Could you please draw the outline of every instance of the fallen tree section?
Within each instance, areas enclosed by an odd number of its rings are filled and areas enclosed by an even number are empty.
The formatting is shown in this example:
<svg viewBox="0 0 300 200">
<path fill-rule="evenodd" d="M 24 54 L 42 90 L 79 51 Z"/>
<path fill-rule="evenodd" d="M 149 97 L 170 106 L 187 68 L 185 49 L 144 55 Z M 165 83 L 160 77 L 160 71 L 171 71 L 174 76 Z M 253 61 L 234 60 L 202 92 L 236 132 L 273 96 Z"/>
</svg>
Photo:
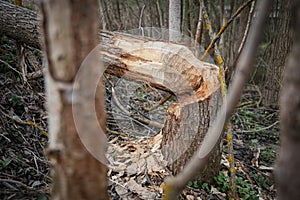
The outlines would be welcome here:
<svg viewBox="0 0 300 200">
<path fill-rule="evenodd" d="M 218 71 L 216 66 L 208 63 L 199 61 L 187 47 L 168 42 L 142 38 L 135 36 L 117 33 L 107 32 L 101 32 L 102 46 L 102 51 L 103 59 L 108 66 L 107 73 L 125 77 L 136 80 L 143 80 L 154 85 L 155 87 L 170 91 L 178 96 L 184 94 L 189 96 L 196 92 L 196 98 L 205 98 L 205 96 L 210 94 L 218 88 Z"/>
<path fill-rule="evenodd" d="M 40 48 L 40 41 L 39 37 L 40 29 L 38 16 L 36 12 L 9 3 L 4 1 L 0 1 L 0 32 L 1 32 L 10 37 L 15 39 L 20 42 L 25 43 L 31 46 L 36 48 Z"/>
<path fill-rule="evenodd" d="M 158 88 L 163 89 L 176 94 L 190 94 L 196 92 L 198 97 L 203 98 L 210 94 L 218 88 L 217 67 L 211 64 L 199 61 L 187 47 L 167 42 L 142 38 L 135 36 L 118 33 L 106 32 L 101 32 L 100 35 L 102 48 L 103 60 L 109 66 L 106 72 L 120 76 L 124 76 L 131 79 L 146 81 Z M 40 48 L 39 29 L 38 15 L 33 11 L 8 3 L 4 1 L 0 1 L 0 31 L 10 37 L 34 47 Z"/>
</svg>

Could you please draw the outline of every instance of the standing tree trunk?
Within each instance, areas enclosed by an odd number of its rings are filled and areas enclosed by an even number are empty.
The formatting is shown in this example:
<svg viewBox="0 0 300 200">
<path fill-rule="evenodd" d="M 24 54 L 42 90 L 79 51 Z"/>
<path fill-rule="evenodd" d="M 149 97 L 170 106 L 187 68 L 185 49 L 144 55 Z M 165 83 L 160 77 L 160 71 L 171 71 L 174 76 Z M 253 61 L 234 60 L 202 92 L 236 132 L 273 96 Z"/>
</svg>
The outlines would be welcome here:
<svg viewBox="0 0 300 200">
<path fill-rule="evenodd" d="M 268 65 L 265 77 L 263 84 L 262 92 L 263 98 L 263 104 L 267 106 L 278 106 L 279 91 L 280 91 L 282 79 L 284 68 L 286 61 L 287 56 L 290 51 L 292 42 L 291 38 L 292 36 L 290 27 L 291 23 L 291 10 L 292 0 L 282 1 L 284 0 L 279 0 L 278 23 L 276 24 L 274 32 L 275 36 L 271 44 L 272 44 L 270 56 L 267 60 Z"/>
<path fill-rule="evenodd" d="M 297 4 L 293 7 L 295 12 L 293 18 L 296 31 L 296 38 L 294 47 L 287 63 L 286 72 L 283 83 L 283 87 L 281 95 L 280 104 L 281 128 L 281 149 L 277 168 L 275 172 L 278 190 L 278 199 L 281 200 L 285 199 L 294 200 L 300 199 L 300 190 L 299 192 L 300 184 L 300 159 L 299 155 L 300 149 L 300 63 L 300 39 L 299 35 L 300 29 L 300 1 L 296 0 Z"/>
<path fill-rule="evenodd" d="M 167 111 L 165 123 L 162 131 L 163 137 L 162 146 L 163 144 L 162 152 L 165 158 L 168 162 L 171 170 L 175 175 L 182 171 L 186 164 L 191 158 L 200 146 L 209 128 L 215 119 L 222 100 L 220 90 L 218 89 L 204 98 L 198 98 L 196 94 L 196 97 L 188 101 L 183 97 L 183 100 L 179 100 L 179 101 L 170 105 Z M 212 181 L 214 176 L 216 176 L 220 169 L 221 153 L 220 139 L 218 143 L 214 149 L 205 168 L 199 175 L 198 179 L 200 183 Z"/>
<path fill-rule="evenodd" d="M 176 42 L 180 41 L 180 35 L 181 17 L 181 1 L 179 0 L 169 0 L 169 40 L 172 41 Z"/>
<path fill-rule="evenodd" d="M 84 145 L 87 142 L 82 140 L 94 134 L 99 134 L 100 130 L 98 124 L 91 120 L 91 116 L 90 109 L 95 110 L 101 128 L 105 131 L 105 115 L 103 91 L 101 90 L 102 86 L 98 86 L 95 99 L 89 92 L 79 94 L 76 88 L 88 91 L 87 85 L 94 83 L 89 83 L 93 78 L 96 68 L 88 68 L 86 72 L 85 77 L 74 85 L 75 81 L 77 80 L 76 76 L 84 59 L 89 53 L 98 43 L 98 21 L 99 17 L 98 10 L 99 6 L 97 0 L 82 1 L 78 0 L 68 1 L 51 0 L 47 1 L 43 1 L 41 9 L 43 14 L 44 48 L 47 57 L 48 71 L 46 75 L 49 119 L 49 140 L 48 155 L 53 168 L 53 182 L 52 199 L 108 199 L 107 190 L 107 177 L 106 179 L 107 168 L 105 164 L 101 163 L 91 155 Z M 104 158 L 105 150 L 105 137 L 103 134 L 102 141 L 93 141 L 96 143 L 99 156 Z M 80 133 L 78 127 L 84 127 L 84 136 L 79 137 Z M 81 109 L 81 113 L 74 112 L 74 105 Z M 78 93 L 75 99 L 74 93 Z M 96 105 L 96 107 L 90 108 L 92 105 Z"/>
</svg>

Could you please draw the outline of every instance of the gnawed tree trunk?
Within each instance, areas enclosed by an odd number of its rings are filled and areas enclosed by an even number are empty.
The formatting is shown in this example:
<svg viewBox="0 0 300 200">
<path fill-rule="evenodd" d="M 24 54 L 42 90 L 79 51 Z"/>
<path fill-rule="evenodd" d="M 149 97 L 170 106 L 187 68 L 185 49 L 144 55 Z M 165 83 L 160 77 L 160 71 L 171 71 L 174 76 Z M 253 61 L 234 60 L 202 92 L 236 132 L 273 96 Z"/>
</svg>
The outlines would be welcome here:
<svg viewBox="0 0 300 200">
<path fill-rule="evenodd" d="M 218 70 L 216 66 L 200 61 L 193 56 L 192 52 L 185 47 L 179 45 L 147 39 L 138 39 L 132 36 L 108 33 L 106 38 L 102 32 L 103 43 L 102 48 L 103 59 L 111 66 L 106 71 L 113 74 L 126 77 L 133 79 L 146 81 L 159 88 L 170 91 L 177 96 L 178 102 L 174 103 L 168 108 L 164 127 L 162 131 L 163 137 L 162 150 L 163 154 L 168 162 L 172 171 L 176 174 L 181 171 L 187 162 L 201 144 L 208 129 L 216 115 L 220 101 L 220 94 L 218 76 Z M 214 150 L 210 159 L 209 164 L 204 172 L 199 175 L 201 181 L 207 181 L 211 180 L 219 170 L 220 162 L 220 144 Z"/>
<path fill-rule="evenodd" d="M 100 32 L 101 41 L 101 52 L 103 57 L 103 61 L 108 65 L 106 72 L 116 75 L 147 82 L 158 88 L 169 91 L 177 96 L 178 101 L 169 107 L 163 130 L 163 143 L 162 150 L 172 169 L 177 173 L 181 170 L 190 157 L 199 146 L 214 118 L 219 105 L 219 92 L 220 86 L 218 76 L 218 68 L 214 65 L 204 62 L 198 60 L 188 48 L 177 44 L 129 35 L 109 32 Z M 205 177 L 202 176 L 202 181 L 206 178 L 211 178 L 218 170 L 220 158 L 220 149 L 218 146 L 214 152 Z M 67 80 L 72 80 L 71 77 Z"/>
<path fill-rule="evenodd" d="M 200 146 L 208 130 L 216 116 L 219 106 L 221 103 L 221 98 L 220 89 L 213 92 L 209 92 L 205 98 L 198 98 L 196 95 L 192 101 L 187 101 L 184 99 L 170 105 L 167 111 L 164 127 L 162 131 L 163 135 L 162 150 L 163 154 L 168 162 L 171 170 L 174 174 L 178 174 L 183 168 Z M 220 166 L 221 146 L 217 145 L 212 152 L 207 165 L 203 172 L 199 173 L 199 182 L 211 182 L 213 177 L 218 173 Z"/>
<path fill-rule="evenodd" d="M 208 94 L 202 90 L 202 88 L 206 88 L 208 93 L 214 91 L 218 85 L 217 70 L 216 66 L 205 62 L 202 62 L 195 58 L 190 50 L 184 46 L 151 39 L 139 38 L 135 36 L 108 32 L 101 32 L 102 44 L 101 42 L 103 61 L 109 66 L 105 71 L 113 75 L 122 76 L 131 79 L 145 81 L 160 89 L 168 91 L 176 95 L 189 94 L 193 93 L 197 91 L 201 97 Z"/>
<path fill-rule="evenodd" d="M 101 84 L 97 87 L 96 96 L 87 92 L 80 94 L 80 89 L 90 90 L 86 87 L 97 85 L 93 80 L 94 73 L 93 68 L 86 69 L 89 74 L 85 74 L 84 79 L 75 83 L 77 73 L 83 60 L 98 43 L 98 0 L 78 1 L 71 2 L 56 0 L 42 2 L 43 24 L 45 51 L 47 57 L 48 69 L 48 73 L 46 73 L 49 121 L 49 139 L 48 156 L 53 167 L 53 189 L 51 195 L 53 199 L 108 199 L 107 190 L 107 166 L 102 162 L 93 157 L 87 149 L 83 140 L 94 134 L 100 134 L 98 121 L 103 131 L 105 128 L 105 118 L 104 97 Z M 103 132 L 102 139 L 96 142 L 98 153 L 104 159 L 106 138 Z M 90 110 L 95 111 L 99 120 L 94 121 L 90 120 L 92 114 Z M 81 113 L 74 111 L 74 104 L 77 109 L 81 109 Z M 101 63 L 97 63 L 100 68 L 95 70 L 101 70 Z M 84 130 L 79 129 L 84 126 Z M 81 134 L 79 131 L 85 131 Z M 91 106 L 96 105 L 96 108 Z M 73 97 L 77 94 L 76 98 Z"/>
<path fill-rule="evenodd" d="M 282 90 L 280 97 L 281 135 L 281 148 L 275 172 L 276 182 L 277 180 L 278 196 L 278 200 L 286 200 L 284 199 L 295 200 L 300 199 L 300 190 L 299 192 L 300 184 L 300 159 L 299 155 L 300 149 L 300 39 L 299 35 L 300 29 L 300 0 L 295 0 L 296 5 L 293 5 L 294 13 L 294 24 L 296 40 L 288 60 Z"/>
<path fill-rule="evenodd" d="M 178 102 L 174 103 L 168 108 L 165 123 L 162 132 L 163 136 L 162 151 L 172 170 L 176 175 L 184 167 L 186 163 L 201 144 L 208 129 L 216 115 L 220 101 L 218 70 L 216 66 L 200 61 L 194 57 L 192 53 L 184 46 L 152 40 L 146 39 L 138 39 L 132 36 L 116 34 L 111 38 L 103 43 L 103 58 L 110 66 L 107 71 L 113 74 L 127 77 L 133 79 L 146 81 L 159 88 L 165 89 L 175 94 L 178 98 Z M 210 180 L 218 172 L 220 164 L 220 146 L 216 146 L 207 168 L 200 176 L 202 180 Z M 119 58 L 116 59 L 117 54 Z"/>
</svg>

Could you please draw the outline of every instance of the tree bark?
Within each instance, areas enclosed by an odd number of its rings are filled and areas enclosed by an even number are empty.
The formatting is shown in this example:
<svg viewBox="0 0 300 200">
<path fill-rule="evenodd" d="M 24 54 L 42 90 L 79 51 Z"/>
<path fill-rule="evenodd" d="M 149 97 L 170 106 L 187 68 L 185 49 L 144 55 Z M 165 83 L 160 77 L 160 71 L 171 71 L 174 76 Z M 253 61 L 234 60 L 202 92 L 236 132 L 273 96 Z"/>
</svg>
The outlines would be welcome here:
<svg viewBox="0 0 300 200">
<path fill-rule="evenodd" d="M 300 149 L 300 78 L 300 39 L 299 34 L 300 28 L 300 18 L 299 14 L 300 10 L 300 0 L 295 0 L 296 5 L 293 5 L 294 14 L 293 18 L 296 31 L 296 40 L 290 56 L 289 57 L 287 64 L 285 76 L 283 82 L 283 86 L 280 99 L 281 133 L 281 148 L 275 172 L 276 182 L 277 180 L 278 196 L 278 200 L 288 199 L 293 200 L 300 199 L 300 173 L 299 175 L 300 163 L 299 153 Z"/>
<path fill-rule="evenodd" d="M 171 170 L 175 175 L 182 171 L 186 164 L 200 147 L 209 128 L 215 119 L 222 101 L 220 90 L 218 90 L 211 94 L 209 97 L 199 101 L 196 98 L 192 101 L 186 101 L 185 98 L 169 106 L 166 116 L 164 127 L 162 130 L 163 136 L 162 147 L 162 152 L 165 158 L 168 162 Z M 208 160 L 208 163 L 203 171 L 196 177 L 200 183 L 213 181 L 213 177 L 216 176 L 220 168 L 221 152 L 220 139 L 217 146 L 212 151 L 211 155 Z"/>
<path fill-rule="evenodd" d="M 180 37 L 181 15 L 181 0 L 169 0 L 169 40 L 175 42 L 180 41 Z"/>
<path fill-rule="evenodd" d="M 49 122 L 49 146 L 47 152 L 48 156 L 53 167 L 53 182 L 52 199 L 108 199 L 107 188 L 107 166 L 91 155 L 87 148 L 85 139 L 94 134 L 99 134 L 98 121 L 103 131 L 105 129 L 105 116 L 104 97 L 101 83 L 97 88 L 95 99 L 90 93 L 79 93 L 80 89 L 90 90 L 86 86 L 91 86 L 94 74 L 93 68 L 88 69 L 89 74 L 85 74 L 84 79 L 75 83 L 77 73 L 83 60 L 98 43 L 98 0 L 78 1 L 69 2 L 57 0 L 43 1 L 41 8 L 43 16 L 42 26 L 43 25 L 45 53 L 47 58 L 48 68 L 48 73 L 46 73 Z M 97 141 L 97 146 L 98 154 L 104 159 L 106 138 L 102 132 L 102 139 Z M 95 110 L 92 104 L 97 106 L 96 112 L 97 118 L 94 122 L 90 120 L 90 109 Z M 80 136 L 79 127 L 84 127 L 84 136 Z M 81 109 L 81 113 L 74 111 L 74 105 Z M 74 84 L 78 85 L 79 89 L 74 89 L 76 88 Z M 77 99 L 73 97 L 77 94 Z"/>
<path fill-rule="evenodd" d="M 17 6 L 4 1 L 0 1 L 0 27 L 1 32 L 8 36 L 17 40 L 17 41 L 25 43 L 36 48 L 40 48 L 40 39 L 39 41 L 40 29 L 37 17 L 38 17 L 37 13 L 22 7 Z"/>
<path fill-rule="evenodd" d="M 290 29 L 291 23 L 291 10 L 292 0 L 284 1 L 280 0 L 280 9 L 278 13 L 279 20 L 276 26 L 275 25 L 276 30 L 273 30 L 275 34 L 273 41 L 271 41 L 272 46 L 270 51 L 270 57 L 266 58 L 268 65 L 266 70 L 266 74 L 264 79 L 262 88 L 263 104 L 266 106 L 273 106 L 277 107 L 278 105 L 279 94 L 281 86 L 284 68 L 286 61 L 288 55 L 290 51 L 292 43 L 292 34 Z"/>
</svg>

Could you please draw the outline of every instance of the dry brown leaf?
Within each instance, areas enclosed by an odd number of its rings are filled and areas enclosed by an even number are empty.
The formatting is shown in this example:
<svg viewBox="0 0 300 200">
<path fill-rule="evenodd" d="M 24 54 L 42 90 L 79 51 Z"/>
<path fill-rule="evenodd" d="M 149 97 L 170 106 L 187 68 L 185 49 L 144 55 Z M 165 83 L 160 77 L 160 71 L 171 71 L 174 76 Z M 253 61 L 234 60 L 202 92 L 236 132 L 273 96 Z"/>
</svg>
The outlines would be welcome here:
<svg viewBox="0 0 300 200">
<path fill-rule="evenodd" d="M 135 180 L 131 179 L 126 183 L 126 187 L 131 191 L 138 194 L 141 199 L 147 199 L 145 200 L 151 199 L 155 199 L 156 195 L 155 193 L 148 190 L 146 188 L 141 186 L 142 185 L 137 184 Z"/>
<path fill-rule="evenodd" d="M 146 162 L 147 160 L 147 167 L 148 173 L 155 172 L 155 171 L 158 172 L 163 172 L 164 170 L 155 159 L 151 154 L 148 158 L 147 156 Z"/>
<path fill-rule="evenodd" d="M 129 176 L 134 175 L 138 175 L 143 172 L 145 172 L 146 164 L 146 163 L 145 159 L 142 159 L 138 160 L 138 162 L 134 163 L 133 163 L 126 168 L 126 172 Z"/>
<path fill-rule="evenodd" d="M 190 195 L 188 195 L 186 196 L 187 200 L 194 200 L 195 199 L 194 196 Z"/>
<path fill-rule="evenodd" d="M 126 195 L 128 194 L 128 190 L 124 187 L 122 187 L 118 185 L 115 187 L 115 190 L 120 197 L 121 198 L 123 199 L 125 196 Z"/>
</svg>

